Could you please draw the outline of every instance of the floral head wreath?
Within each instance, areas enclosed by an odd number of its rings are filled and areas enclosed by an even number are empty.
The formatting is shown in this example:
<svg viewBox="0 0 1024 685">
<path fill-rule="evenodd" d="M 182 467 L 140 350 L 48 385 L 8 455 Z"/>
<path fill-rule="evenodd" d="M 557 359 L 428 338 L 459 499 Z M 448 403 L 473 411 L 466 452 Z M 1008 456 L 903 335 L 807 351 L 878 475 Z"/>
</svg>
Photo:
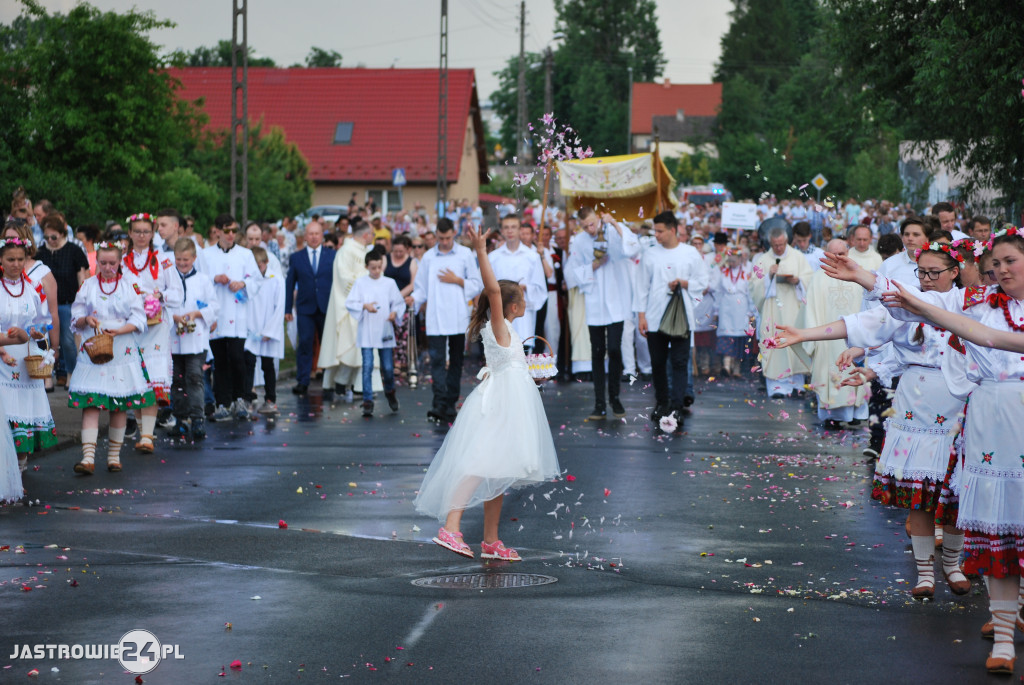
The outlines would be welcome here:
<svg viewBox="0 0 1024 685">
<path fill-rule="evenodd" d="M 127 218 L 126 222 L 130 224 L 135 221 L 145 221 L 153 224 L 153 218 L 151 214 L 147 213 L 136 213 L 138 214 L 133 214 Z"/>
<path fill-rule="evenodd" d="M 986 243 L 969 238 L 963 238 L 951 242 L 950 247 L 957 250 L 961 254 L 968 252 L 973 253 L 975 263 L 982 255 L 986 249 Z"/>
<path fill-rule="evenodd" d="M 97 251 L 103 249 L 115 249 L 124 252 L 124 246 L 122 242 L 118 241 L 104 241 L 95 244 L 95 248 Z"/>
<path fill-rule="evenodd" d="M 966 261 L 962 254 L 953 248 L 950 244 L 926 242 L 921 248 L 916 251 L 915 256 L 916 260 L 926 251 L 943 252 L 950 256 L 959 264 L 962 264 Z"/>
<path fill-rule="evenodd" d="M 0 251 L 7 246 L 16 246 L 24 248 L 28 246 L 28 242 L 16 237 L 12 237 L 14 238 L 0 239 Z"/>
<path fill-rule="evenodd" d="M 990 238 L 986 245 L 988 250 L 993 250 L 994 239 L 1008 235 L 1012 236 L 1017 235 L 1024 236 L 1024 231 L 1012 225 L 1009 225 L 1004 228 L 994 233 Z"/>
</svg>

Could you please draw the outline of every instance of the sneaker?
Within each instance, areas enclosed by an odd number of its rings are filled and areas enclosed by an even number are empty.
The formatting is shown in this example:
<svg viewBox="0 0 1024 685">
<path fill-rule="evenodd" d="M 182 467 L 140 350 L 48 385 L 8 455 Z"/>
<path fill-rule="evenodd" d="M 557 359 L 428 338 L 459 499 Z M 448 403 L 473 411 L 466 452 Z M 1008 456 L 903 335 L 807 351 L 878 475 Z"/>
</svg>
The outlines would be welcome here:
<svg viewBox="0 0 1024 685">
<path fill-rule="evenodd" d="M 614 398 L 610 400 L 610 404 L 612 411 L 613 415 L 618 418 L 626 417 L 626 412 L 623 406 L 618 398 Z"/>
<path fill-rule="evenodd" d="M 192 440 L 192 434 L 190 422 L 183 420 L 176 423 L 176 426 L 173 430 L 174 434 L 183 441 L 188 442 Z"/>
<path fill-rule="evenodd" d="M 280 413 L 278 408 L 276 404 L 265 400 L 259 410 L 259 414 L 270 415 L 279 415 Z"/>
<path fill-rule="evenodd" d="M 193 419 L 191 422 L 191 434 L 194 441 L 204 440 L 207 436 L 205 426 L 205 421 L 202 419 Z"/>
<path fill-rule="evenodd" d="M 158 427 L 166 430 L 171 431 L 176 427 L 178 423 L 176 419 L 173 415 L 170 415 L 161 421 L 158 421 L 157 425 Z"/>
<path fill-rule="evenodd" d="M 879 454 L 874 448 L 869 447 L 862 449 L 862 456 L 867 457 L 865 458 L 873 459 L 877 460 L 879 458 Z"/>
<path fill-rule="evenodd" d="M 220 422 L 230 420 L 231 417 L 231 413 L 228 408 L 223 405 L 219 405 L 209 419 L 215 422 Z"/>
<path fill-rule="evenodd" d="M 474 555 L 469 546 L 463 541 L 463 537 L 461 532 L 452 533 L 441 527 L 436 537 L 432 538 L 433 542 L 455 553 L 468 558 L 473 559 Z"/>
<path fill-rule="evenodd" d="M 385 393 L 385 394 L 389 407 L 392 412 L 398 412 L 400 407 L 395 392 Z"/>
<path fill-rule="evenodd" d="M 344 398 L 345 403 L 349 403 L 349 404 L 353 403 L 354 399 L 354 394 L 350 386 L 349 388 L 345 389 Z"/>
<path fill-rule="evenodd" d="M 481 542 L 481 559 L 498 559 L 512 562 L 521 561 L 521 558 L 516 550 L 505 547 L 501 540 L 498 540 L 494 543 Z"/>
<path fill-rule="evenodd" d="M 372 417 L 374 409 L 374 403 L 371 401 L 364 401 L 362 404 L 362 417 Z"/>
<path fill-rule="evenodd" d="M 606 412 L 605 407 L 599 405 L 594 407 L 595 408 L 587 418 L 590 420 L 602 420 L 606 419 Z"/>
<path fill-rule="evenodd" d="M 238 399 L 232 406 L 231 410 L 236 420 L 247 420 L 250 418 L 247 404 L 243 399 Z"/>
</svg>

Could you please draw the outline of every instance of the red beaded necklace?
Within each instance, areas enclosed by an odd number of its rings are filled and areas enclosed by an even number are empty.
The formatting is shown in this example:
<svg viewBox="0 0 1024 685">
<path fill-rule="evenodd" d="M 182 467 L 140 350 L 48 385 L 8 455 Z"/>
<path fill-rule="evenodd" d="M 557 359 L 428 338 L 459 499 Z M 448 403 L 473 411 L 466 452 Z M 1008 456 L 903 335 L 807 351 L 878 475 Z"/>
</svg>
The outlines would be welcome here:
<svg viewBox="0 0 1024 685">
<path fill-rule="evenodd" d="M 19 274 L 19 280 L 21 284 L 21 291 L 17 294 L 12 293 L 7 284 L 8 279 L 4 277 L 0 279 L 0 283 L 2 283 L 4 290 L 12 297 L 16 298 L 20 297 L 24 294 L 25 288 L 25 279 L 23 274 Z"/>
<path fill-rule="evenodd" d="M 1013 322 L 1012 318 L 1009 312 L 1009 297 L 1005 299 L 1000 298 L 1000 306 L 1004 314 L 1004 317 L 1007 324 L 1012 330 L 1019 332 L 1024 332 L 1024 325 L 1019 325 Z"/>
<path fill-rule="evenodd" d="M 103 287 L 104 281 L 101 276 L 97 276 L 98 285 L 101 293 L 108 296 L 113 295 L 116 291 L 119 284 L 120 278 L 121 278 L 119 273 L 114 280 L 114 287 L 109 293 L 105 291 Z"/>
</svg>

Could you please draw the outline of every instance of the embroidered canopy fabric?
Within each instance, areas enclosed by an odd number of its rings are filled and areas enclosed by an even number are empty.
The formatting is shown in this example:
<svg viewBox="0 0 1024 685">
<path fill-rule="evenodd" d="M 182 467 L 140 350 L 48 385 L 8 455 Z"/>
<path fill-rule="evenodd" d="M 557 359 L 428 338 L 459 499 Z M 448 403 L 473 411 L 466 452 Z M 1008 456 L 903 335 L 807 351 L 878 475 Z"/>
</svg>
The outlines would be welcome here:
<svg viewBox="0 0 1024 685">
<path fill-rule="evenodd" d="M 573 207 L 594 206 L 611 213 L 621 220 L 638 220 L 653 217 L 659 198 L 662 207 L 668 209 L 675 208 L 678 204 L 673 192 L 675 181 L 658 156 L 651 153 L 636 154 L 584 159 L 557 163 L 561 193 L 572 198 L 571 203 Z M 656 165 L 660 166 L 659 174 Z"/>
</svg>

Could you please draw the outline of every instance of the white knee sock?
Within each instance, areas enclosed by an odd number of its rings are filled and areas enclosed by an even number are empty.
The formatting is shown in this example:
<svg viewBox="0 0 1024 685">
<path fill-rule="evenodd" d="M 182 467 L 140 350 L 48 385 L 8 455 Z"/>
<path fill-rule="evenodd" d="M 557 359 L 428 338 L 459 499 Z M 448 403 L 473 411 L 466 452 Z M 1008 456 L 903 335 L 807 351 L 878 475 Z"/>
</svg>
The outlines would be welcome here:
<svg viewBox="0 0 1024 685">
<path fill-rule="evenodd" d="M 109 440 L 107 463 L 119 463 L 119 455 L 124 439 L 126 431 L 125 427 L 116 428 L 112 426 L 108 428 L 108 442 Z"/>
<path fill-rule="evenodd" d="M 98 438 L 98 428 L 92 428 L 90 429 L 82 429 L 82 445 L 83 457 L 81 461 L 85 463 L 94 463 L 96 445 Z"/>
<path fill-rule="evenodd" d="M 911 540 L 918 574 L 918 579 L 915 587 L 934 587 L 934 569 L 932 556 L 934 551 L 934 537 L 930 536 L 911 536 Z"/>
<path fill-rule="evenodd" d="M 140 423 L 141 436 L 155 436 L 155 430 L 157 418 L 155 415 L 142 415 Z M 124 435 L 122 431 L 122 442 Z"/>
<path fill-rule="evenodd" d="M 1015 658 L 1014 636 L 1016 613 L 1016 600 L 990 600 L 990 606 L 995 630 L 992 657 L 1010 659 Z"/>
<path fill-rule="evenodd" d="M 959 559 L 963 547 L 964 537 L 963 533 L 957 534 L 945 533 L 942 545 L 942 561 L 943 569 L 947 575 L 960 571 Z"/>
</svg>

